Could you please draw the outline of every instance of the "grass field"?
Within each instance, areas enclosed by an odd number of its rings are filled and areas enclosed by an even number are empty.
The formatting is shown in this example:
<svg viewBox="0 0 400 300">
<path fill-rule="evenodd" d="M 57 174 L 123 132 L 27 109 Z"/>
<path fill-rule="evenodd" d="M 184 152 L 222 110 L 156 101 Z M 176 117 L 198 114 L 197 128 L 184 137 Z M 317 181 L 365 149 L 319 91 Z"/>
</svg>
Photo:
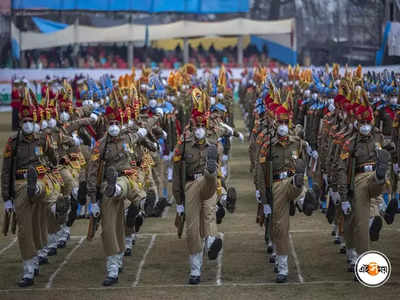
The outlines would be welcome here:
<svg viewBox="0 0 400 300">
<path fill-rule="evenodd" d="M 99 232 L 94 241 L 88 242 L 85 238 L 87 230 L 87 220 L 77 220 L 72 229 L 72 237 L 65 249 L 60 249 L 57 256 L 49 258 L 50 264 L 41 267 L 40 274 L 35 280 L 35 285 L 30 289 L 20 289 L 15 285 L 23 271 L 15 236 L 0 237 L 0 299 L 126 299 L 130 298 L 187 299 L 309 299 L 398 299 L 400 294 L 400 224 L 399 217 L 392 226 L 384 225 L 380 241 L 371 244 L 371 249 L 382 251 L 391 259 L 392 271 L 391 278 L 383 287 L 372 289 L 353 282 L 352 274 L 346 272 L 345 256 L 340 254 L 330 235 L 331 227 L 320 212 L 316 212 L 310 217 L 299 214 L 291 218 L 291 254 L 289 258 L 289 279 L 287 284 L 276 284 L 272 265 L 268 263 L 262 229 L 255 224 L 256 203 L 254 197 L 254 189 L 249 171 L 249 164 L 247 150 L 248 145 L 235 141 L 232 149 L 231 170 L 231 185 L 236 187 L 239 197 L 236 212 L 232 215 L 228 213 L 219 228 L 224 241 L 223 251 L 216 261 L 204 261 L 201 285 L 191 286 L 187 284 L 189 267 L 185 240 L 177 238 L 174 225 L 175 207 L 170 208 L 165 217 L 147 219 L 135 245 L 132 257 L 124 258 L 124 269 L 119 278 L 119 283 L 110 289 L 101 286 L 105 273 L 105 259 Z M 3 148 L 9 134 L 10 115 L 3 112 L 0 116 L 0 148 Z M 237 120 L 237 127 L 243 130 L 243 121 Z M 3 208 L 1 203 L 0 210 L 2 216 Z"/>
</svg>

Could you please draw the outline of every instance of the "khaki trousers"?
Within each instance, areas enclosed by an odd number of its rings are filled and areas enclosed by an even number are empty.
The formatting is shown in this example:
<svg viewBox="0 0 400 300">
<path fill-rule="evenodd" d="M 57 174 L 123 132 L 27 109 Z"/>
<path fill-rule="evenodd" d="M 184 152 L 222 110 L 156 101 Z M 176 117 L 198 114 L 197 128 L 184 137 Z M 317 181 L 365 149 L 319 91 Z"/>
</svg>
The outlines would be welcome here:
<svg viewBox="0 0 400 300">
<path fill-rule="evenodd" d="M 273 183 L 273 209 L 272 218 L 271 235 L 271 239 L 275 246 L 277 255 L 289 255 L 289 205 L 290 201 L 294 201 L 303 191 L 303 187 L 298 188 L 292 183 L 294 178 L 288 178 L 284 180 L 278 181 Z"/>
<path fill-rule="evenodd" d="M 126 199 L 138 205 L 140 201 L 146 197 L 146 193 L 138 184 L 136 179 L 129 178 L 126 176 L 122 176 L 117 178 L 117 184 L 122 188 L 121 194 L 117 197 L 105 197 L 101 205 L 102 219 L 101 217 L 102 231 L 102 238 L 105 255 L 110 256 L 118 254 L 125 251 L 125 217 L 124 210 L 125 206 L 124 201 Z"/>
<path fill-rule="evenodd" d="M 369 249 L 369 222 L 371 203 L 371 199 L 377 197 L 382 193 L 386 183 L 377 183 L 376 179 L 375 172 L 367 172 L 356 175 L 355 180 L 355 187 L 354 198 L 352 201 L 352 214 L 349 216 L 345 216 L 345 232 L 346 246 L 349 248 L 355 248 L 357 253 L 361 254 Z"/>
<path fill-rule="evenodd" d="M 202 251 L 204 238 L 208 236 L 217 236 L 216 213 L 216 209 L 217 197 L 216 193 L 217 179 L 216 175 L 211 175 L 206 171 L 204 175 L 197 179 L 186 184 L 186 195 L 185 204 L 187 244 L 190 255 L 198 253 Z"/>
<path fill-rule="evenodd" d="M 23 260 L 28 260 L 36 256 L 38 250 L 44 247 L 47 243 L 47 211 L 51 205 L 57 201 L 58 194 L 53 184 L 46 174 L 42 179 L 38 179 L 37 183 L 40 189 L 39 193 L 30 199 L 27 194 L 27 184 L 26 180 L 16 180 L 15 185 L 16 196 L 15 201 L 15 209 L 17 218 L 18 232 L 18 240 L 21 256 Z"/>
</svg>

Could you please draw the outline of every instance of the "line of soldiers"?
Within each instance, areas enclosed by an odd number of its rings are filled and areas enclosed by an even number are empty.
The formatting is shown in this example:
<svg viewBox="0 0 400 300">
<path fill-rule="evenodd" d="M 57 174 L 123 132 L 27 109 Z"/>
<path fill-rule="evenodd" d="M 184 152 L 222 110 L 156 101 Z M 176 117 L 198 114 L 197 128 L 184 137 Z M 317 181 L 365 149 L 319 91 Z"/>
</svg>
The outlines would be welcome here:
<svg viewBox="0 0 400 300">
<path fill-rule="evenodd" d="M 340 244 L 340 253 L 346 254 L 349 273 L 353 272 L 358 256 L 369 249 L 369 241 L 377 241 L 383 224 L 382 217 L 388 225 L 392 224 L 398 209 L 399 151 L 398 124 L 400 113 L 400 75 L 386 71 L 382 73 L 368 72 L 363 74 L 361 66 L 352 72 L 346 68 L 341 76 L 339 72 L 339 66 L 335 64 L 331 70 L 328 65 L 324 70 L 312 70 L 288 67 L 287 72 L 267 75 L 266 68 L 259 67 L 250 72 L 244 71 L 240 89 L 240 103 L 250 134 L 249 156 L 256 189 L 256 198 L 258 202 L 257 223 L 265 226 L 265 238 L 268 245 L 267 251 L 271 254 L 270 262 L 275 264 L 276 282 L 281 283 L 288 280 L 289 216 L 295 215 L 296 210 L 310 217 L 319 207 L 325 213 L 329 223 L 334 223 L 335 244 Z"/>
<path fill-rule="evenodd" d="M 230 140 L 233 136 L 244 139 L 242 134 L 234 129 L 232 105 L 232 81 L 223 66 L 218 76 L 207 71 L 202 79 L 196 76 L 196 68 L 189 64 L 163 78 L 158 70 L 142 69 L 141 76 L 136 79 L 135 70 L 117 80 L 105 75 L 97 82 L 92 79 L 76 78 L 72 83 L 68 81 L 46 80 L 42 87 L 42 102 L 37 101 L 37 96 L 27 85 L 13 84 L 13 96 L 20 98 L 18 132 L 9 138 L 4 151 L 1 181 L 3 198 L 5 202 L 5 220 L 2 234 L 8 235 L 10 224 L 13 232 L 18 228 L 18 241 L 23 263 L 23 276 L 18 285 L 24 287 L 33 285 L 35 276 L 39 275 L 39 266 L 48 263 L 48 256 L 57 255 L 57 248 L 64 248 L 70 236 L 71 227 L 79 214 L 86 209 L 90 217 L 87 239 L 92 240 L 100 223 L 102 230 L 101 236 L 106 257 L 106 278 L 102 285 L 107 286 L 115 284 L 123 267 L 123 256 L 131 256 L 136 234 L 142 225 L 145 217 L 158 217 L 175 199 L 177 206 L 176 224 L 180 238 L 185 222 L 190 260 L 190 284 L 198 284 L 200 280 L 203 252 L 211 259 L 216 259 L 222 247 L 222 241 L 217 235 L 217 223 L 221 223 L 226 209 L 231 212 L 235 211 L 236 193 L 234 187 L 228 187 Z M 168 190 L 168 182 L 172 183 L 171 193 Z"/>
</svg>

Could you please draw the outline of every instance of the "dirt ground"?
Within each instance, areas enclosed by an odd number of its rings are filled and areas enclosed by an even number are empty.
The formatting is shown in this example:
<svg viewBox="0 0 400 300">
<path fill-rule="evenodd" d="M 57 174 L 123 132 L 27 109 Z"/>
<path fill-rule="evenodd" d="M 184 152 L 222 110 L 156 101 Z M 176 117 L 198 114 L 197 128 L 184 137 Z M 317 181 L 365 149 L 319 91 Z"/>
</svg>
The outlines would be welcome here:
<svg viewBox="0 0 400 300">
<path fill-rule="evenodd" d="M 133 257 L 124 258 L 124 269 L 119 278 L 119 283 L 111 288 L 104 288 L 101 284 L 105 274 L 105 260 L 99 231 L 94 241 L 88 242 L 85 238 L 87 231 L 87 220 L 77 220 L 72 229 L 72 237 L 65 249 L 59 249 L 57 256 L 48 258 L 51 263 L 42 267 L 33 287 L 29 289 L 19 289 L 16 284 L 21 275 L 22 266 L 15 236 L 0 237 L 0 299 L 126 299 L 130 298 L 189 299 L 322 299 L 398 299 L 400 292 L 400 217 L 391 226 L 385 225 L 379 242 L 371 243 L 370 248 L 381 251 L 387 255 L 391 262 L 392 272 L 390 280 L 382 287 L 372 289 L 353 282 L 352 274 L 346 272 L 345 256 L 339 253 L 339 247 L 333 244 L 333 240 L 330 234 L 331 228 L 323 214 L 317 211 L 310 218 L 298 213 L 291 219 L 291 254 L 289 258 L 289 279 L 287 284 L 276 284 L 272 265 L 268 263 L 262 229 L 255 223 L 256 204 L 247 151 L 248 144 L 235 141 L 232 148 L 230 185 L 236 188 L 239 196 L 236 213 L 227 214 L 219 228 L 224 241 L 223 251 L 217 261 L 204 260 L 201 285 L 191 286 L 187 284 L 189 269 L 185 239 L 178 239 L 174 225 L 175 207 L 171 207 L 164 218 L 147 218 L 133 250 Z M 0 113 L 0 147 L 2 150 L 10 132 L 10 113 Z M 237 127 L 243 130 L 243 121 L 237 120 Z M 3 206 L 1 201 L 0 208 L 0 217 L 2 218 Z"/>
</svg>

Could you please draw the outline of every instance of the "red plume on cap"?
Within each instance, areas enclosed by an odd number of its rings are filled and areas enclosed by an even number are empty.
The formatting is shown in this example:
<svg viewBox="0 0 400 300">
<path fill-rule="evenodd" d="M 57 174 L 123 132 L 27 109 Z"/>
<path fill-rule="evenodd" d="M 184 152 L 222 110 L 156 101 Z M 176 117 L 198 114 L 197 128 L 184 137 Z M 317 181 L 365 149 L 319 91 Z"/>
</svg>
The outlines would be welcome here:
<svg viewBox="0 0 400 300">
<path fill-rule="evenodd" d="M 277 121 L 286 120 L 284 121 L 289 120 L 290 112 L 285 105 L 279 105 L 275 110 L 275 117 Z"/>
<path fill-rule="evenodd" d="M 192 112 L 191 116 L 191 120 L 194 125 L 202 125 L 206 126 L 207 124 L 207 117 L 206 113 L 203 113 L 197 110 L 198 109 L 193 109 Z"/>
<path fill-rule="evenodd" d="M 106 107 L 105 116 L 109 122 L 116 121 L 122 123 L 123 119 L 123 112 L 120 108 L 118 104 L 118 91 L 115 90 L 117 89 L 114 89 L 111 97 L 109 105 Z"/>
<path fill-rule="evenodd" d="M 368 99 L 364 91 L 360 100 L 361 100 L 361 104 L 358 105 L 354 112 L 355 113 L 355 117 L 360 121 L 364 121 L 373 122 L 374 120 L 374 113 L 372 109 L 369 104 Z"/>
</svg>

